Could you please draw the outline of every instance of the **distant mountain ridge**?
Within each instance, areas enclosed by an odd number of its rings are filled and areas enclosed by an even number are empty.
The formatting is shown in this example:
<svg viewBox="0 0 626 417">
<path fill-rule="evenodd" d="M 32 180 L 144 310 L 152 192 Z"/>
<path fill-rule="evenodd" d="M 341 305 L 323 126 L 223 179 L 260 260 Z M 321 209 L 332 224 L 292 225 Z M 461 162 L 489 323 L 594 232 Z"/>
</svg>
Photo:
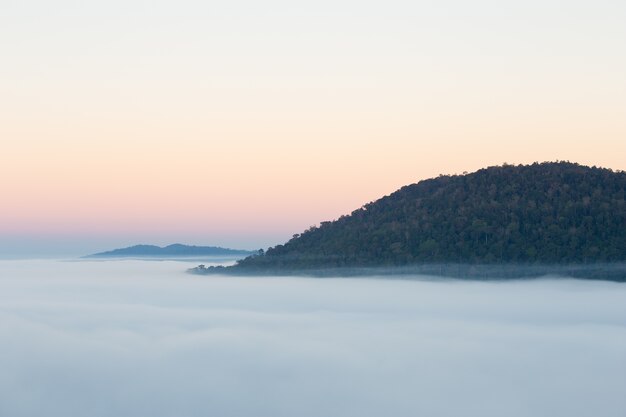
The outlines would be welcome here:
<svg viewBox="0 0 626 417">
<path fill-rule="evenodd" d="M 473 173 L 461 175 L 444 175 L 406 186 L 391 194 L 368 204 L 334 221 L 326 221 L 303 232 L 287 242 L 241 260 L 233 267 L 192 272 L 210 273 L 215 272 L 249 273 L 255 271 L 298 271 L 328 268 L 393 267 L 432 264 L 578 264 L 626 261 L 626 172 L 586 166 L 568 162 L 548 162 L 529 165 L 507 165 L 485 168 Z"/>
<path fill-rule="evenodd" d="M 249 251 L 210 246 L 198 246 L 178 244 L 174 244 L 163 247 L 141 244 L 124 248 L 116 249 L 109 251 L 84 256 L 84 258 L 104 258 L 127 257 L 190 257 L 201 256 L 248 255 L 254 252 Z"/>
</svg>

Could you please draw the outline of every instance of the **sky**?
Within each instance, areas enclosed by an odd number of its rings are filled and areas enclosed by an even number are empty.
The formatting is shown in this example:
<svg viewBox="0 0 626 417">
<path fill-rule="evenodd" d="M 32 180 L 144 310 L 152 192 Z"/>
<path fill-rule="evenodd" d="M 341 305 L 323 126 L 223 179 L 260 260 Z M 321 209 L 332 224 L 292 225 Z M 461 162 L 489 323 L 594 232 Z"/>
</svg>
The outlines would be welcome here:
<svg viewBox="0 0 626 417">
<path fill-rule="evenodd" d="M 0 415 L 15 417 L 241 416 L 272 417 L 364 416 L 517 417 L 590 416 L 623 417 L 626 401 L 623 392 L 626 380 L 626 288 L 622 283 L 557 279 L 486 282 L 370 279 L 254 278 L 184 276 L 181 262 L 67 262 L 20 260 L 0 262 Z"/>
<path fill-rule="evenodd" d="M 231 2 L 113 0 L 105 2 L 3 0 L 0 11 L 0 257 L 23 254 L 77 254 L 137 243 L 167 244 L 177 242 L 254 249 L 280 243 L 313 224 L 339 217 L 404 185 L 442 174 L 460 173 L 498 164 L 561 160 L 625 170 L 626 131 L 626 4 L 622 1 L 403 1 Z"/>
</svg>

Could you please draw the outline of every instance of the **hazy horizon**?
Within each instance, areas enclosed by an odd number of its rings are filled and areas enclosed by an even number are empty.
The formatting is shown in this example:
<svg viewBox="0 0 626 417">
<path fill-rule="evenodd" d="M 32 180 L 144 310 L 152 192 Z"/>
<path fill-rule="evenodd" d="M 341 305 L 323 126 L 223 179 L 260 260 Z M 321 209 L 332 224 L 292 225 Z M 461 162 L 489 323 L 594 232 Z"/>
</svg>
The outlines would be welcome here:
<svg viewBox="0 0 626 417">
<path fill-rule="evenodd" d="M 264 240 L 259 246 L 249 242 L 245 243 L 240 241 L 226 238 L 220 240 L 226 244 L 212 243 L 209 238 L 188 239 L 187 241 L 162 239 L 156 239 L 148 237 L 126 238 L 104 238 L 100 237 L 89 239 L 83 239 L 72 237 L 70 239 L 33 237 L 27 238 L 20 236 L 12 238 L 0 238 L 0 259 L 51 259 L 78 258 L 88 255 L 142 244 L 159 246 L 163 247 L 172 244 L 181 244 L 199 246 L 215 246 L 233 249 L 237 249 L 254 251 L 262 248 L 266 248 L 271 245 L 264 245 Z M 280 243 L 282 241 L 275 241 L 272 245 Z M 242 246 L 233 246 L 241 242 Z"/>
<path fill-rule="evenodd" d="M 269 233 L 258 235 L 252 233 L 240 232 L 206 235 L 202 233 L 180 233 L 168 237 L 160 227 L 145 233 L 133 233 L 131 238 L 127 232 L 115 233 L 95 233 L 85 229 L 87 233 L 54 235 L 31 233 L 22 234 L 18 233 L 10 233 L 0 236 L 0 259 L 52 258 L 67 257 L 79 257 L 94 253 L 101 252 L 138 245 L 148 245 L 165 246 L 178 243 L 187 245 L 204 246 L 215 246 L 227 248 L 254 251 L 283 243 L 289 240 L 293 235 L 302 232 L 305 228 L 286 233 L 273 232 L 271 238 Z M 335 217 L 316 220 L 311 225 L 318 226 L 321 222 L 336 220 Z M 348 215 L 349 211 L 341 214 Z M 378 196 L 375 200 L 385 196 Z"/>
</svg>

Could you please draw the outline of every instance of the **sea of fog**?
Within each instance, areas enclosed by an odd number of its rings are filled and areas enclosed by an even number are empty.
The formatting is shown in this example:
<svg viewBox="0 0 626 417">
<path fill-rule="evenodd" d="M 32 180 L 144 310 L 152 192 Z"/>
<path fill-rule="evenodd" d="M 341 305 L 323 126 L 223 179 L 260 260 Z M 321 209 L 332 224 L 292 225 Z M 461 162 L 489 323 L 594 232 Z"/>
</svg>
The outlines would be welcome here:
<svg viewBox="0 0 626 417">
<path fill-rule="evenodd" d="M 380 279 L 198 277 L 183 273 L 191 264 L 168 261 L 79 261 L 23 260 L 0 262 L 0 416 L 15 417 L 134 417 L 249 416 L 253 417 L 414 416 L 541 417 L 626 416 L 626 284 L 565 279 L 545 279 L 502 282 L 470 282 L 435 279 L 394 280 Z"/>
</svg>

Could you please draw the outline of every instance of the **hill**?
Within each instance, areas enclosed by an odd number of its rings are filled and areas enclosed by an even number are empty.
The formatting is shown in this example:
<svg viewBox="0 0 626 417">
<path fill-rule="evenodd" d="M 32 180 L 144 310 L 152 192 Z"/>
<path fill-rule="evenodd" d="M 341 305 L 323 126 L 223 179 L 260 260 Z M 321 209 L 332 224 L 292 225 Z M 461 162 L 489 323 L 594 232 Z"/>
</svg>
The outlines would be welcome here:
<svg viewBox="0 0 626 417">
<path fill-rule="evenodd" d="M 151 245 L 138 245 L 94 254 L 85 256 L 85 258 L 108 258 L 131 257 L 184 257 L 207 256 L 241 255 L 241 256 L 250 255 L 250 251 L 231 249 L 219 247 L 205 246 L 192 246 L 180 244 L 173 244 L 168 246 L 162 247 Z"/>
<path fill-rule="evenodd" d="M 626 261 L 626 173 L 564 162 L 489 167 L 467 175 L 444 175 L 403 187 L 397 191 L 335 220 L 322 222 L 319 227 L 312 227 L 285 243 L 239 261 L 231 270 L 242 272 L 247 270 L 355 267 L 381 267 L 451 263 L 464 264 L 568 264 Z"/>
</svg>

